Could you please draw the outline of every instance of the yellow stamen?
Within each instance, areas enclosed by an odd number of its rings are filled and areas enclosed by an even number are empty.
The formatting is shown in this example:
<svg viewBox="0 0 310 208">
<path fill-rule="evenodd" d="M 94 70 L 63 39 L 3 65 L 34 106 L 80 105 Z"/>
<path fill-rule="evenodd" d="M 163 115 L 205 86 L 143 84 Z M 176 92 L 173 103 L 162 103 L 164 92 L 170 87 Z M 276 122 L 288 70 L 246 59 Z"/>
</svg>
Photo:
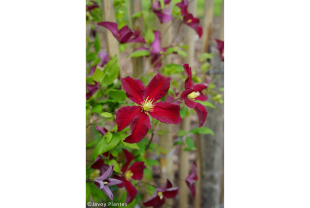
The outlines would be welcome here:
<svg viewBox="0 0 310 208">
<path fill-rule="evenodd" d="M 193 91 L 193 92 L 188 95 L 188 98 L 192 100 L 196 100 L 194 99 L 200 95 L 200 93 L 198 92 Z"/>
<path fill-rule="evenodd" d="M 127 170 L 124 175 L 124 176 L 126 179 L 127 180 L 132 179 L 131 176 L 132 178 L 133 174 L 130 170 Z"/>
<path fill-rule="evenodd" d="M 155 105 L 154 103 L 153 105 L 154 98 L 149 100 L 148 101 L 148 96 L 142 103 L 141 101 L 141 105 L 142 109 L 141 112 L 143 112 L 144 110 L 145 113 L 149 111 L 152 112 Z"/>
<path fill-rule="evenodd" d="M 102 183 L 106 184 L 109 183 L 105 181 Z"/>
<path fill-rule="evenodd" d="M 162 192 L 158 192 L 158 197 L 159 195 L 160 199 L 163 199 L 163 193 Z"/>
<path fill-rule="evenodd" d="M 99 177 L 100 171 L 101 170 L 95 170 L 91 173 L 90 174 L 89 179 L 92 180 L 94 180 Z"/>
<path fill-rule="evenodd" d="M 192 19 L 191 19 L 187 21 L 187 23 L 191 23 L 192 21 Z"/>
</svg>

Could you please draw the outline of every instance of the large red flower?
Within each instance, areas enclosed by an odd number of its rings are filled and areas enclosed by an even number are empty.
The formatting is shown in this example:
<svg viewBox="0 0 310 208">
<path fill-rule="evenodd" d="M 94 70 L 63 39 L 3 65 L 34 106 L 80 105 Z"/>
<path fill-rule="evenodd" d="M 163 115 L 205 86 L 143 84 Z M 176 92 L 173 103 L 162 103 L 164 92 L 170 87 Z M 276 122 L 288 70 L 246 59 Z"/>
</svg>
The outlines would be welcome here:
<svg viewBox="0 0 310 208">
<path fill-rule="evenodd" d="M 151 126 L 149 115 L 158 120 L 164 123 L 173 124 L 178 124 L 183 120 L 180 116 L 180 108 L 178 105 L 172 104 L 168 102 L 155 102 L 160 99 L 167 93 L 170 86 L 170 77 L 167 78 L 159 74 L 157 74 L 150 82 L 146 88 L 146 90 L 141 80 L 137 79 L 134 79 L 129 76 L 121 79 L 122 84 L 123 88 L 126 92 L 127 97 L 139 105 L 137 106 L 126 106 L 119 109 L 116 114 L 116 122 L 118 126 L 118 131 L 122 130 L 129 125 L 131 129 L 131 134 L 123 141 L 129 143 L 136 143 L 142 140 L 146 135 Z"/>
<path fill-rule="evenodd" d="M 218 45 L 217 49 L 219 50 L 221 57 L 221 58 L 224 62 L 224 41 L 223 41 L 216 39 L 215 39 Z"/>
<path fill-rule="evenodd" d="M 128 167 L 131 162 L 134 158 L 134 155 L 127 150 L 126 149 L 122 149 L 124 153 L 125 159 L 125 163 L 121 170 L 123 174 L 122 176 L 114 175 L 113 177 L 117 179 L 122 181 L 122 183 L 118 184 L 119 189 L 120 188 L 124 187 L 127 191 L 127 195 L 126 202 L 127 204 L 131 203 L 137 194 L 137 190 L 132 184 L 130 181 L 132 179 L 137 180 L 141 180 L 143 176 L 143 172 L 146 167 L 143 161 L 139 162 L 135 162 L 129 167 Z"/>
<path fill-rule="evenodd" d="M 153 208 L 157 208 L 162 206 L 165 202 L 165 198 L 173 198 L 177 195 L 178 191 L 178 187 L 173 187 L 171 182 L 167 179 L 166 184 L 163 186 L 165 187 L 157 188 L 151 198 L 144 202 L 143 201 L 143 205 L 148 207 L 152 206 Z"/>
<path fill-rule="evenodd" d="M 204 123 L 206 119 L 207 115 L 207 111 L 205 107 L 201 104 L 193 101 L 197 100 L 201 101 L 205 101 L 209 98 L 202 93 L 202 90 L 207 88 L 207 86 L 203 84 L 199 84 L 193 85 L 191 67 L 188 66 L 190 65 L 186 63 L 182 65 L 188 77 L 185 81 L 185 91 L 181 94 L 181 98 L 189 108 L 194 108 L 198 116 L 199 120 L 199 127 L 201 127 Z"/>
</svg>

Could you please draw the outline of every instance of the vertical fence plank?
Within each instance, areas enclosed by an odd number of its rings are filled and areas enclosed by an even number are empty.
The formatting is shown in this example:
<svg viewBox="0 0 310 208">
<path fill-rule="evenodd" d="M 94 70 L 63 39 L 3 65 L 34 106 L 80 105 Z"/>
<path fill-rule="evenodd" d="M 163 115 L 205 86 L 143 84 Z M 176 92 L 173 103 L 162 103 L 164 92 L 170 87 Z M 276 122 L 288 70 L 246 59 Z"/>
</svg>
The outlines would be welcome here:
<svg viewBox="0 0 310 208">
<path fill-rule="evenodd" d="M 209 41 L 212 33 L 213 21 L 213 0 L 205 0 L 205 5 L 203 21 L 203 27 L 202 44 L 202 52 L 209 52 Z"/>
</svg>

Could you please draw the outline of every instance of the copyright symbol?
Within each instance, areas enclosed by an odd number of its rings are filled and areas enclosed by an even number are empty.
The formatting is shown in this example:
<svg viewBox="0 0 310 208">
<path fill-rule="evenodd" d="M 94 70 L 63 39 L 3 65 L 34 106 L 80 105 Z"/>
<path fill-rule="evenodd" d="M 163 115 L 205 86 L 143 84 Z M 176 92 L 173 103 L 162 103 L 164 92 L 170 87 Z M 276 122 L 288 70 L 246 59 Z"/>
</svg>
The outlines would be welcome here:
<svg viewBox="0 0 310 208">
<path fill-rule="evenodd" d="M 89 202 L 87 204 L 88 206 L 92 206 L 90 205 L 93 203 Z"/>
</svg>

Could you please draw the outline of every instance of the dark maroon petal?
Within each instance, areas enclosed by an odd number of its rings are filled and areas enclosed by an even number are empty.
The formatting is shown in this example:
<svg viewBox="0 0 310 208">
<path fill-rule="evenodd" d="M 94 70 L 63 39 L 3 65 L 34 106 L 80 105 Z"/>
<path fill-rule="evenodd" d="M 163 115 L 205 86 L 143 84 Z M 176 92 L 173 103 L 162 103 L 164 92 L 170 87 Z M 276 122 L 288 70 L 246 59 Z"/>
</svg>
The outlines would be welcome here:
<svg viewBox="0 0 310 208">
<path fill-rule="evenodd" d="M 127 150 L 126 149 L 122 149 L 124 153 L 125 160 L 125 164 L 124 165 L 122 168 L 122 172 L 125 173 L 125 172 L 128 168 L 128 166 L 133 159 L 134 159 L 134 155 Z"/>
<path fill-rule="evenodd" d="M 202 90 L 207 88 L 207 86 L 203 84 L 197 84 L 193 86 L 193 89 L 197 92 L 198 91 L 202 91 Z"/>
<path fill-rule="evenodd" d="M 119 176 L 114 174 L 113 177 L 114 178 L 120 180 L 122 183 L 116 185 L 120 188 L 123 188 L 125 185 L 124 180 L 125 182 L 125 180 L 124 176 Z"/>
<path fill-rule="evenodd" d="M 160 32 L 158 31 L 152 31 L 154 32 L 154 36 L 155 36 L 154 40 L 151 44 L 152 52 L 155 53 L 159 53 L 160 51 L 160 44 L 161 46 L 160 37 Z"/>
<path fill-rule="evenodd" d="M 127 43 L 129 39 L 130 39 L 133 34 L 133 33 L 130 28 L 126 25 L 124 27 L 119 30 L 119 42 L 122 43 Z"/>
<path fill-rule="evenodd" d="M 154 67 L 155 70 L 158 70 L 160 67 L 161 69 L 162 63 L 161 64 L 162 56 L 158 54 L 153 54 L 151 57 L 151 63 Z"/>
<path fill-rule="evenodd" d="M 93 67 L 92 65 L 89 75 L 92 76 L 95 71 L 95 70 L 97 66 L 98 65 L 94 65 Z"/>
<path fill-rule="evenodd" d="M 86 86 L 89 91 L 86 95 L 87 100 L 94 94 L 95 94 L 96 91 L 100 88 L 100 84 L 97 82 L 96 81 L 94 85 L 88 84 Z"/>
<path fill-rule="evenodd" d="M 207 101 L 208 99 L 207 95 L 206 97 L 200 90 L 200 95 L 195 98 L 195 100 L 203 101 Z"/>
<path fill-rule="evenodd" d="M 160 199 L 158 195 L 158 193 L 156 189 L 154 193 L 147 201 L 143 202 L 143 205 L 148 207 L 152 206 L 154 207 L 156 203 L 156 201 L 159 201 Z"/>
<path fill-rule="evenodd" d="M 206 106 L 201 105 L 203 104 L 197 103 L 196 102 L 196 107 L 194 109 L 196 112 L 199 119 L 199 127 L 200 127 L 205 123 L 207 115 L 207 111 L 205 107 Z"/>
<path fill-rule="evenodd" d="M 121 79 L 122 84 L 123 88 L 126 93 L 127 97 L 139 105 L 143 102 L 143 97 L 145 90 L 145 89 L 144 85 L 141 80 L 137 79 L 134 79 L 128 76 L 126 77 Z"/>
<path fill-rule="evenodd" d="M 190 183 L 187 179 L 186 182 L 186 183 L 192 193 L 193 197 L 195 197 L 195 195 L 196 191 L 194 183 Z"/>
<path fill-rule="evenodd" d="M 155 15 L 156 15 L 161 23 L 165 23 L 169 22 L 173 20 L 173 16 L 171 15 L 171 11 L 167 8 L 166 8 L 162 11 L 158 11 L 154 10 Z"/>
<path fill-rule="evenodd" d="M 169 198 L 173 198 L 177 195 L 178 191 L 178 187 L 172 187 L 174 188 L 170 188 L 163 192 L 164 197 Z"/>
<path fill-rule="evenodd" d="M 137 30 L 135 30 L 132 36 L 127 42 L 127 43 L 136 42 L 146 43 L 144 38 L 140 36 L 140 32 Z"/>
<path fill-rule="evenodd" d="M 194 181 L 198 180 L 198 176 L 197 175 L 198 171 L 195 163 L 193 163 L 193 168 L 191 173 L 190 174 L 190 175 L 185 179 L 190 181 Z"/>
<path fill-rule="evenodd" d="M 101 157 L 101 155 L 97 156 L 97 157 L 94 162 L 93 165 L 92 164 L 90 168 L 95 169 L 99 169 L 99 170 L 103 167 L 104 163 L 104 161 Z"/>
<path fill-rule="evenodd" d="M 155 200 L 155 203 L 153 207 L 156 208 L 158 208 L 162 206 L 163 204 L 164 206 L 165 200 L 164 196 L 161 200 L 158 196 L 158 198 L 159 199 Z"/>
<path fill-rule="evenodd" d="M 199 25 L 196 31 L 200 39 L 202 36 L 203 32 L 203 28 L 200 26 Z"/>
<path fill-rule="evenodd" d="M 147 166 L 145 166 L 143 161 L 139 162 L 137 162 L 133 163 L 129 169 L 133 174 L 131 177 L 133 179 L 137 180 L 141 180 L 143 176 L 143 172 L 146 167 Z"/>
<path fill-rule="evenodd" d="M 165 5 L 169 4 L 171 1 L 172 0 L 164 0 Z"/>
<path fill-rule="evenodd" d="M 183 101 L 184 99 L 185 104 L 190 108 L 194 108 L 196 105 L 196 103 L 190 99 L 188 97 L 189 94 L 195 91 L 192 89 L 185 89 L 187 90 L 183 91 L 180 97 Z"/>
<path fill-rule="evenodd" d="M 95 1 L 91 1 L 92 3 L 92 5 L 87 5 L 86 7 L 89 12 L 91 12 L 93 9 L 98 8 L 99 8 L 99 6 Z"/>
<path fill-rule="evenodd" d="M 138 118 L 135 119 L 132 123 L 130 127 L 131 131 L 131 135 L 127 136 L 124 142 L 131 143 L 135 143 L 139 142 L 147 135 L 148 131 L 151 127 L 151 125 L 149 117 L 146 113 L 142 112 L 140 112 Z"/>
<path fill-rule="evenodd" d="M 129 125 L 134 121 L 134 119 L 138 118 L 138 116 L 141 112 L 141 107 L 139 106 L 125 106 L 121 108 L 116 112 L 116 123 L 118 126 L 118 131 L 120 131 L 122 130 Z"/>
<path fill-rule="evenodd" d="M 155 107 L 154 107 L 152 112 L 150 111 L 149 110 L 149 114 L 154 118 L 164 123 L 173 124 L 179 124 L 182 120 L 182 118 L 180 116 L 180 106 L 167 102 L 157 102 L 159 103 L 155 103 Z"/>
<path fill-rule="evenodd" d="M 111 165 L 105 173 L 101 176 L 96 179 L 97 180 L 105 180 L 109 178 L 112 174 L 113 172 L 114 166 L 112 163 Z"/>
<path fill-rule="evenodd" d="M 101 22 L 96 24 L 102 26 L 111 31 L 111 32 L 117 40 L 118 38 L 118 33 L 117 24 L 113 22 L 112 22 L 104 21 L 106 22 Z"/>
<path fill-rule="evenodd" d="M 132 185 L 130 181 L 125 180 L 124 182 L 125 184 L 125 188 L 127 191 L 127 195 L 126 202 L 127 204 L 131 203 L 137 194 L 137 189 Z"/>
<path fill-rule="evenodd" d="M 215 39 L 218 44 L 217 50 L 218 49 L 221 55 L 222 60 L 224 61 L 224 41 L 223 41 L 216 39 Z"/>
<path fill-rule="evenodd" d="M 144 97 L 146 100 L 147 96 L 149 100 L 152 99 L 154 99 L 153 103 L 154 102 L 155 102 L 163 97 L 168 92 L 170 85 L 170 77 L 164 77 L 163 75 L 157 74 L 150 82 L 146 88 Z"/>
<path fill-rule="evenodd" d="M 192 75 L 191 67 L 188 66 L 190 65 L 186 63 L 182 65 L 184 66 L 183 67 L 188 77 L 185 81 L 185 89 L 191 88 L 193 86 Z"/>
<path fill-rule="evenodd" d="M 113 159 L 113 155 L 108 153 L 110 152 L 108 151 L 102 154 L 102 155 L 108 158 L 108 160 L 109 160 Z"/>
<path fill-rule="evenodd" d="M 163 186 L 163 190 L 166 190 L 174 186 L 172 184 L 170 181 L 170 180 L 167 179 L 165 185 Z"/>
<path fill-rule="evenodd" d="M 113 200 L 113 194 L 110 190 L 108 186 L 104 185 L 102 189 L 101 189 L 111 200 L 112 202 Z"/>
<path fill-rule="evenodd" d="M 188 3 L 187 0 L 182 0 L 182 2 L 176 4 L 176 6 L 177 6 L 181 9 L 181 13 L 183 17 L 185 15 L 188 14 L 187 7 L 188 7 Z"/>
<path fill-rule="evenodd" d="M 96 129 L 100 134 L 101 132 L 102 137 L 103 136 L 109 131 L 104 127 L 102 127 L 98 125 L 97 124 Z"/>
<path fill-rule="evenodd" d="M 111 186 L 111 185 L 115 185 L 123 183 L 121 180 L 116 179 L 112 178 L 109 178 L 105 181 L 108 182 L 106 185 Z"/>
</svg>

